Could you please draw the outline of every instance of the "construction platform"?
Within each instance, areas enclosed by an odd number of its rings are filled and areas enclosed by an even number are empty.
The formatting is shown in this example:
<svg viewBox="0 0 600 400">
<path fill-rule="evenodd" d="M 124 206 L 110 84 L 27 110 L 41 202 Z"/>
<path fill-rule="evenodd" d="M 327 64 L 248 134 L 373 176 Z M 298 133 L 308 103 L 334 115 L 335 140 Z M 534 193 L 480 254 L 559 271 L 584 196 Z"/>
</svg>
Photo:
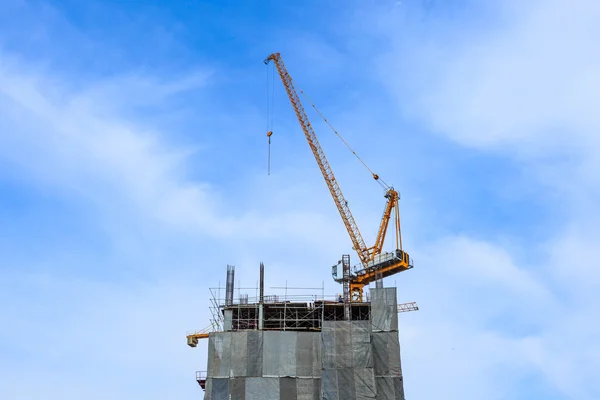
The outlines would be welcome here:
<svg viewBox="0 0 600 400">
<path fill-rule="evenodd" d="M 277 301 L 269 302 L 268 297 L 262 305 L 262 330 L 311 331 L 321 331 L 323 321 L 339 321 L 344 320 L 345 304 L 340 301 L 324 301 L 320 300 L 307 302 L 293 301 Z M 239 304 L 223 307 L 224 319 L 224 329 L 236 331 L 251 329 L 259 329 L 261 309 L 261 304 Z M 357 321 L 370 321 L 370 303 L 352 303 L 351 307 L 350 320 Z"/>
</svg>

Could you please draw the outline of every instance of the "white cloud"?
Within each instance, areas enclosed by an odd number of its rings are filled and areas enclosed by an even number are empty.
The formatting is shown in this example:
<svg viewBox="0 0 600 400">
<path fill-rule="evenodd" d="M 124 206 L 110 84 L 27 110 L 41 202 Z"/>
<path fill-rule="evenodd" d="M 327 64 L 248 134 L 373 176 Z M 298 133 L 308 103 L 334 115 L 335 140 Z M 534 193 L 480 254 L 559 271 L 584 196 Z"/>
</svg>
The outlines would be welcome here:
<svg viewBox="0 0 600 400">
<path fill-rule="evenodd" d="M 421 256 L 422 268 L 433 268 L 424 278 L 427 282 L 417 282 L 424 294 L 415 298 L 435 309 L 435 321 L 420 321 L 419 331 L 404 347 L 414 368 L 424 368 L 418 355 L 447 344 L 449 339 L 432 334 L 440 326 L 465 347 L 456 355 L 471 360 L 471 366 L 447 381 L 448 391 L 462 398 L 501 398 L 502 389 L 495 380 L 498 368 L 508 367 L 501 381 L 506 385 L 516 384 L 529 373 L 541 374 L 551 391 L 566 398 L 591 399 L 600 396 L 600 387 L 593 377 L 600 367 L 598 342 L 594 338 L 600 326 L 596 321 L 600 306 L 595 295 L 600 274 L 594 245 L 599 241 L 597 209 L 600 190 L 600 166 L 596 154 L 600 149 L 600 115 L 595 110 L 600 89 L 600 54 L 595 50 L 600 39 L 600 29 L 596 24 L 600 11 L 599 3 L 592 1 L 574 2 L 503 2 L 504 9 L 497 3 L 492 7 L 498 19 L 486 27 L 457 20 L 450 23 L 429 24 L 437 19 L 406 22 L 407 12 L 384 17 L 394 49 L 381 58 L 383 78 L 390 84 L 405 115 L 428 127 L 433 132 L 471 149 L 499 153 L 521 166 L 533 184 L 542 182 L 547 192 L 539 192 L 539 198 L 554 208 L 552 228 L 545 237 L 516 236 L 508 247 L 500 236 L 488 243 L 472 237 L 450 237 L 418 249 L 415 258 Z M 407 393 L 416 398 L 432 398 L 435 392 L 426 383 L 432 374 L 422 369 L 423 379 L 415 371 L 413 386 L 407 378 Z M 436 360 L 447 374 L 454 366 L 447 364 L 452 355 L 441 350 Z M 541 250 L 544 256 L 522 261 L 518 255 Z M 475 376 L 477 385 L 466 388 L 463 376 Z M 491 364 L 489 370 L 481 366 L 482 358 Z"/>
<path fill-rule="evenodd" d="M 101 398 L 108 395 L 112 398 L 123 399 L 145 393 L 164 398 L 172 395 L 190 397 L 197 395 L 199 389 L 194 379 L 194 370 L 202 368 L 201 361 L 205 356 L 205 348 L 190 349 L 186 344 L 185 335 L 188 330 L 204 327 L 190 325 L 196 320 L 208 320 L 208 309 L 197 297 L 197 284 L 193 282 L 172 281 L 157 283 L 101 283 L 75 278 L 61 278 L 45 275 L 2 274 L 3 281 L 11 281 L 11 287 L 3 287 L 0 310 L 3 320 L 10 322 L 10 329 L 4 329 L 0 334 L 0 342 L 11 346 L 0 368 L 0 388 L 7 398 L 29 399 L 42 398 Z"/>
<path fill-rule="evenodd" d="M 393 79 L 398 95 L 409 108 L 435 131 L 468 146 L 489 149 L 501 148 L 512 153 L 531 155 L 544 155 L 548 152 L 561 154 L 567 151 L 575 151 L 591 156 L 600 143 L 596 132 L 600 126 L 600 119 L 594 107 L 597 93 L 600 89 L 600 55 L 594 50 L 600 37 L 600 31 L 596 23 L 600 13 L 600 7 L 596 1 L 583 1 L 573 4 L 560 1 L 539 2 L 509 2 L 510 18 L 506 18 L 488 28 L 469 31 L 469 23 L 464 26 L 469 35 L 459 34 L 438 27 L 428 38 L 411 38 L 413 48 L 401 39 L 401 28 L 398 24 L 399 50 L 410 50 L 409 56 L 398 51 L 388 59 L 386 74 L 403 65 L 419 71 L 408 79 Z M 452 24 L 451 29 L 460 28 Z"/>
<path fill-rule="evenodd" d="M 595 379 L 600 349 L 595 341 L 600 327 L 594 320 L 600 304 L 588 290 L 573 282 L 563 281 L 561 286 L 550 284 L 544 276 L 551 265 L 539 265 L 532 269 L 516 265 L 503 247 L 463 237 L 449 238 L 423 248 L 413 249 L 413 253 L 421 255 L 418 268 L 403 277 L 400 287 L 401 298 L 417 300 L 421 310 L 415 313 L 401 315 L 401 338 L 406 391 L 410 398 L 431 398 L 446 393 L 450 398 L 459 397 L 468 399 L 489 398 L 500 399 L 511 398 L 529 377 L 538 375 L 551 392 L 566 398 L 595 399 L 600 389 Z M 433 377 L 439 383 L 438 387 L 429 385 Z M 576 300 L 569 296 L 582 296 Z"/>
<path fill-rule="evenodd" d="M 204 73 L 200 72 L 172 81 L 160 81 L 148 76 L 129 75 L 99 82 L 74 92 L 65 89 L 63 82 L 35 72 L 22 73 L 24 62 L 13 61 L 0 67 L 0 107 L 6 118 L 0 127 L 4 132 L 0 140 L 0 154 L 18 170 L 25 171 L 35 181 L 50 185 L 58 185 L 69 193 L 86 198 L 102 208 L 125 208 L 170 227 L 203 233 L 218 238 L 274 239 L 285 233 L 312 244 L 322 244 L 309 233 L 324 220 L 319 212 L 297 209 L 311 193 L 294 190 L 294 182 L 278 180 L 279 188 L 271 191 L 275 198 L 264 198 L 252 208 L 237 209 L 246 196 L 252 196 L 255 188 L 249 185 L 243 189 L 252 191 L 225 198 L 215 185 L 207 183 L 213 179 L 192 180 L 186 175 L 191 150 L 173 145 L 168 132 L 149 129 L 135 117 L 124 117 L 119 115 L 138 104 L 165 105 L 166 97 L 193 90 L 202 90 Z M 197 136 L 201 147 L 204 136 L 201 131 Z M 295 193 L 293 199 L 283 196 L 287 192 Z M 265 182 L 258 180 L 257 184 L 267 186 Z M 269 212 L 269 207 L 274 207 L 277 212 Z"/>
</svg>

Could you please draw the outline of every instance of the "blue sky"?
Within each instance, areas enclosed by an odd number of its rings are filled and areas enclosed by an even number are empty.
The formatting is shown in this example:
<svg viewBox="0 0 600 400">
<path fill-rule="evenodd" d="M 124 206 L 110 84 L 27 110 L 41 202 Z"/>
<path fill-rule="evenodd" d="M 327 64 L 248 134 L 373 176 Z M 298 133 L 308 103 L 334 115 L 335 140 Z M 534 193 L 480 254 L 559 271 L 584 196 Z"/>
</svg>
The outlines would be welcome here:
<svg viewBox="0 0 600 400">
<path fill-rule="evenodd" d="M 594 246 L 599 241 L 597 205 L 600 199 L 599 128 L 600 56 L 598 52 L 600 6 L 595 1 L 421 1 L 277 2 L 126 2 L 4 0 L 0 13 L 0 315 L 0 391 L 9 399 L 199 398 L 193 372 L 205 368 L 206 349 L 185 346 L 185 332 L 208 325 L 209 288 L 223 282 L 226 264 L 236 264 L 236 278 L 254 287 L 260 260 L 266 264 L 267 285 L 325 286 L 332 295 L 341 289 L 330 279 L 330 266 L 351 249 L 349 240 L 279 81 L 275 81 L 271 177 L 266 175 L 266 102 L 269 82 L 263 58 L 279 50 L 293 78 L 368 164 L 401 192 L 404 245 L 415 261 L 415 269 L 385 281 L 398 287 L 400 301 L 418 301 L 421 311 L 401 316 L 402 355 L 407 399 L 598 399 L 600 395 L 596 372 L 600 367 L 598 273 Z M 384 204 L 379 186 L 313 112 L 310 117 L 366 240 L 372 242 Z"/>
</svg>

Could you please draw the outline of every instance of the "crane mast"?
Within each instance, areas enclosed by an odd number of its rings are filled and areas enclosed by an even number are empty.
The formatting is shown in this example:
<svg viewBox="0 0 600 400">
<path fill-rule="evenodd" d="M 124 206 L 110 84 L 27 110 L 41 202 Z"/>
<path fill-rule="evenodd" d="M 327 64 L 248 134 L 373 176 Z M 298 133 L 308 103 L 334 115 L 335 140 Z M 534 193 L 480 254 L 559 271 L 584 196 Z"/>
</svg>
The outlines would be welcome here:
<svg viewBox="0 0 600 400">
<path fill-rule="evenodd" d="M 367 247 L 349 208 L 331 168 L 321 147 L 290 76 L 279 53 L 273 53 L 264 60 L 265 65 L 273 61 L 306 138 L 331 194 L 353 244 L 353 248 L 357 253 L 363 268 L 353 273 L 350 272 L 349 257 L 345 255 L 338 265 L 343 262 L 344 272 L 343 277 L 338 277 L 337 266 L 334 266 L 332 274 L 335 281 L 343 284 L 348 286 L 352 302 L 361 302 L 363 295 L 363 287 L 376 280 L 412 268 L 412 261 L 407 253 L 402 250 L 402 241 L 400 232 L 399 195 L 393 188 L 385 185 L 387 202 L 374 246 Z M 396 252 L 381 254 L 391 216 L 395 210 Z M 378 180 L 378 175 L 372 173 L 373 177 Z M 270 138 L 271 131 L 267 134 Z"/>
</svg>

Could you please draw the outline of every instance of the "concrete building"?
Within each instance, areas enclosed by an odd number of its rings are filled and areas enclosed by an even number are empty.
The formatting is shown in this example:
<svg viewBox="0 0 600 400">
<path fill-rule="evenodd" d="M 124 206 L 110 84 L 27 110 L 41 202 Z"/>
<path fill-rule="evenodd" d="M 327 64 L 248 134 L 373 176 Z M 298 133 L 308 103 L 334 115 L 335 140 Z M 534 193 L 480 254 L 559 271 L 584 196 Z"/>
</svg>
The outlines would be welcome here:
<svg viewBox="0 0 600 400">
<path fill-rule="evenodd" d="M 301 400 L 404 399 L 398 328 L 398 308 L 395 288 L 372 288 L 366 302 L 346 304 L 342 301 L 279 298 L 264 296 L 261 284 L 261 292 L 256 302 L 248 303 L 246 298 L 234 303 L 232 297 L 233 291 L 231 287 L 224 302 L 216 304 L 223 319 L 223 331 L 209 333 L 208 338 L 208 363 L 206 373 L 199 373 L 198 380 L 205 389 L 205 400 Z M 344 308 L 351 310 L 346 318 Z"/>
</svg>

